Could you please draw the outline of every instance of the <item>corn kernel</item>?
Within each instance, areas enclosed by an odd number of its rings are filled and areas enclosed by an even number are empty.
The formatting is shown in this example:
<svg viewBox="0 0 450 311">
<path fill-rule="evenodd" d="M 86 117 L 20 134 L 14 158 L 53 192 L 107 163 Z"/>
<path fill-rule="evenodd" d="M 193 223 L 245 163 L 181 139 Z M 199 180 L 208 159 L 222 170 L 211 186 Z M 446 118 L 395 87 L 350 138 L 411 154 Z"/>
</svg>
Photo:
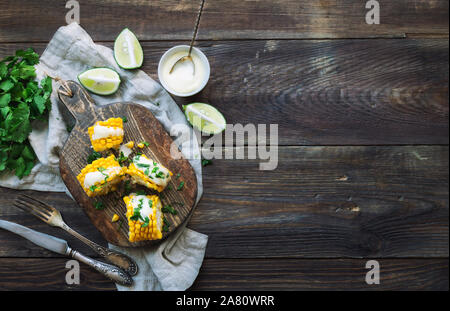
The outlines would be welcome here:
<svg viewBox="0 0 450 311">
<path fill-rule="evenodd" d="M 118 221 L 120 217 L 118 216 L 120 215 L 114 214 L 112 218 L 112 222 L 114 222 Z"/>
</svg>

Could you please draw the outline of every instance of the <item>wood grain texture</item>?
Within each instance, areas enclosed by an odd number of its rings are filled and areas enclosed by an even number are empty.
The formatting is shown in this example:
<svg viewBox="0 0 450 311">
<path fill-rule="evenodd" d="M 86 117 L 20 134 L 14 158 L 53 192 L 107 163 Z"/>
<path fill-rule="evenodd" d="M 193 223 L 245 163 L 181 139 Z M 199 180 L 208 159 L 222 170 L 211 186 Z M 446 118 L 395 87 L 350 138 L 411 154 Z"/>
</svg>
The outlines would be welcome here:
<svg viewBox="0 0 450 311">
<path fill-rule="evenodd" d="M 385 1 L 381 4 L 381 25 L 368 25 L 364 17 L 368 11 L 365 7 L 365 1 L 345 0 L 331 0 L 309 1 L 287 0 L 271 1 L 207 0 L 199 31 L 199 39 L 215 40 L 226 39 L 277 39 L 330 38 L 403 37 L 409 34 L 448 34 L 448 13 L 449 5 L 447 0 Z M 199 0 L 154 0 L 150 2 L 143 0 L 112 0 L 104 1 L 84 0 L 80 2 L 80 23 L 93 36 L 94 40 L 114 40 L 123 28 L 128 27 L 134 31 L 141 40 L 190 40 L 199 4 Z M 65 8 L 66 1 L 52 0 L 31 1 L 19 0 L 15 1 L 1 1 L 0 9 L 0 42 L 25 42 L 48 41 L 57 28 L 66 24 L 66 15 L 69 10 Z"/>
<path fill-rule="evenodd" d="M 194 101 L 210 102 L 221 111 L 229 124 L 279 124 L 279 145 L 366 145 L 449 144 L 448 113 L 448 66 L 449 52 L 447 39 L 402 40 L 375 40 L 342 40 L 320 41 L 301 40 L 201 42 L 200 46 L 209 58 L 212 70 L 210 82 L 202 93 L 187 100 L 175 98 L 179 105 Z M 143 70 L 157 81 L 157 63 L 164 52 L 177 42 L 150 42 L 143 44 L 145 56 Z M 17 49 L 29 46 L 21 44 L 1 44 L 0 57 L 13 53 Z M 44 50 L 45 44 L 34 45 L 40 53 Z M 101 43 L 111 47 L 112 43 Z"/>
<path fill-rule="evenodd" d="M 256 290 L 443 290 L 448 290 L 448 259 L 386 259 L 380 260 L 381 274 L 381 285 L 366 285 L 365 276 L 368 270 L 365 266 L 367 260 L 351 259 L 265 259 L 251 260 L 205 259 L 200 274 L 190 290 L 235 290 L 239 291 Z M 115 285 L 100 274 L 81 263 L 81 272 L 80 285 L 66 285 L 65 280 L 65 274 L 69 271 L 65 267 L 66 259 L 46 258 L 31 259 L 19 258 L 0 258 L 0 290 L 115 290 Z"/>
<path fill-rule="evenodd" d="M 259 160 L 214 160 L 212 165 L 205 167 L 203 172 L 204 194 L 187 227 L 210 236 L 206 253 L 207 258 L 332 258 L 353 257 L 358 258 L 447 257 L 449 237 L 448 200 L 448 146 L 373 146 L 369 147 L 281 147 L 278 151 L 278 168 L 274 171 L 259 171 Z M 87 233 L 95 242 L 101 242 L 101 238 L 76 204 L 62 194 L 31 192 L 38 199 L 48 202 L 61 209 L 65 219 L 74 229 Z M 20 192 L 0 187 L 0 218 L 27 225 L 34 229 L 57 235 L 61 233 L 12 207 L 14 197 Z M 0 231 L 0 257 L 35 257 L 54 256 L 8 232 Z M 81 249 L 89 254 L 90 250 Z"/>
<path fill-rule="evenodd" d="M 198 210 L 190 223 L 191 228 L 209 234 L 209 243 L 215 246 L 207 250 L 207 256 L 228 258 L 235 254 L 240 257 L 312 257 L 448 257 L 448 146 L 436 147 L 411 146 L 399 147 L 371 147 L 286 147 L 278 149 L 278 168 L 273 171 L 259 171 L 259 161 L 239 160 L 214 160 L 214 164 L 206 169 L 204 181 L 205 193 Z"/>
<path fill-rule="evenodd" d="M 73 97 L 59 94 L 60 99 L 76 119 L 76 123 L 60 153 L 60 168 L 61 176 L 71 194 L 84 210 L 97 228 L 108 242 L 121 246 L 134 247 L 159 243 L 178 228 L 191 214 L 197 195 L 197 182 L 194 170 L 189 163 L 178 150 L 179 159 L 174 158 L 171 153 L 173 141 L 153 114 L 145 107 L 130 103 L 113 103 L 97 108 L 91 97 L 79 84 L 69 80 L 67 84 L 73 93 Z M 171 204 L 178 211 L 177 215 L 165 215 L 171 224 L 168 231 L 164 232 L 161 240 L 145 241 L 132 243 L 128 241 L 128 222 L 125 216 L 126 208 L 121 191 L 113 192 L 101 197 L 89 198 L 80 185 L 76 177 L 87 164 L 87 158 L 92 152 L 91 144 L 88 133 L 88 128 L 98 121 L 112 118 L 125 117 L 129 121 L 124 124 L 124 141 L 146 142 L 150 145 L 139 151 L 166 167 L 175 174 L 180 174 L 180 180 L 184 181 L 186 186 L 179 191 L 174 177 L 169 183 L 171 189 L 167 189 L 159 195 L 163 205 Z M 114 213 L 122 218 L 122 225 L 110 222 Z M 106 208 L 101 211 L 95 209 L 94 203 L 101 200 Z M 102 154 L 106 156 L 112 152 L 108 151 Z"/>
</svg>

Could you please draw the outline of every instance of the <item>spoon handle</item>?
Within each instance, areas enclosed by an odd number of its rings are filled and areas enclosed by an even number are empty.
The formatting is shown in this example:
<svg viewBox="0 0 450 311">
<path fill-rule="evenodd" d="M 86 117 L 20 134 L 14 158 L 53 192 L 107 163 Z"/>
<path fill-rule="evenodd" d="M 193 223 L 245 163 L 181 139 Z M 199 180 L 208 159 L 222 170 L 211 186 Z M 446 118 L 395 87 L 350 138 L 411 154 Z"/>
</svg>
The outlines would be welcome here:
<svg viewBox="0 0 450 311">
<path fill-rule="evenodd" d="M 202 0 L 202 1 L 198 14 L 196 24 L 195 26 L 193 36 L 190 45 L 188 56 L 190 56 L 197 34 L 200 21 L 200 20 L 202 13 L 205 1 L 206 0 Z"/>
</svg>

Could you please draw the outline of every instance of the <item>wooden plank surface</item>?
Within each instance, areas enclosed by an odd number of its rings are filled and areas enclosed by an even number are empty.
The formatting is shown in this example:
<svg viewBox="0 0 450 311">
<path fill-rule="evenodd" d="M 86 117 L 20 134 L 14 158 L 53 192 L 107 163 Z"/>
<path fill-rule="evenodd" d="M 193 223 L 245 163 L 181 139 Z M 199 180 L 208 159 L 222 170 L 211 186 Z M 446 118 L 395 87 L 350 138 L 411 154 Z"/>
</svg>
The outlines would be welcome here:
<svg viewBox="0 0 450 311">
<path fill-rule="evenodd" d="M 201 42 L 200 46 L 209 58 L 213 69 L 210 82 L 202 93 L 187 100 L 176 98 L 179 105 L 194 101 L 208 102 L 216 106 L 225 116 L 229 124 L 279 124 L 279 145 L 348 145 L 415 144 L 449 144 L 448 111 L 448 66 L 449 52 L 448 39 L 400 40 L 342 40 L 316 41 L 304 40 Z M 162 54 L 177 42 L 149 42 L 143 44 L 145 57 L 143 70 L 157 80 L 157 65 Z M 25 44 L 1 44 L 0 57 L 12 54 L 16 49 L 30 46 Z M 40 53 L 46 44 L 32 44 Z M 113 43 L 103 43 L 111 48 Z"/>
<path fill-rule="evenodd" d="M 206 259 L 203 264 L 199 276 L 190 290 L 235 290 L 239 291 L 254 290 L 448 290 L 448 259 L 386 259 L 380 260 L 380 285 L 366 285 L 365 276 L 368 270 L 365 266 L 367 260 L 359 259 L 335 259 L 331 260 L 323 259 L 263 259 L 253 260 Z M 67 259 L 45 258 L 30 259 L 22 258 L 0 258 L 0 290 L 115 290 L 114 284 L 92 269 L 81 263 L 80 285 L 66 285 L 65 276 L 68 270 L 65 266 Z"/>
<path fill-rule="evenodd" d="M 381 1 L 381 25 L 367 25 L 365 16 L 368 11 L 365 7 L 366 1 L 354 0 L 338 0 L 303 1 L 293 0 L 273 1 L 207 0 L 199 32 L 199 39 L 249 39 L 351 38 L 374 37 L 403 37 L 409 34 L 448 34 L 449 4 L 447 0 L 401 0 Z M 92 35 L 95 40 L 113 40 L 125 26 L 131 28 L 141 40 L 189 40 L 199 5 L 199 0 L 161 0 L 147 1 L 111 0 L 107 1 L 83 0 L 80 2 L 80 22 Z M 19 0 L 15 1 L 1 1 L 0 6 L 0 42 L 25 42 L 48 41 L 56 29 L 65 23 L 65 16 L 69 10 L 65 8 L 66 1 L 52 0 L 31 1 Z"/>
<path fill-rule="evenodd" d="M 274 171 L 259 171 L 259 160 L 216 160 L 204 169 L 204 195 L 193 215 L 189 227 L 210 236 L 206 254 L 207 258 L 256 258 L 281 257 L 313 258 L 368 257 L 448 257 L 448 146 L 374 146 L 369 147 L 283 147 L 279 149 L 278 168 Z M 61 210 L 67 223 L 97 241 L 103 241 L 81 210 L 63 194 L 39 193 L 34 191 L 33 196 L 48 202 Z M 13 198 L 19 192 L 1 187 L 0 206 L 0 217 L 26 225 L 40 231 L 67 237 L 59 231 L 40 223 L 31 216 L 25 215 L 12 206 Z M 41 257 L 53 255 L 8 232 L 0 231 L 0 257 Z M 74 240 L 73 245 L 90 254 L 91 252 Z"/>
</svg>

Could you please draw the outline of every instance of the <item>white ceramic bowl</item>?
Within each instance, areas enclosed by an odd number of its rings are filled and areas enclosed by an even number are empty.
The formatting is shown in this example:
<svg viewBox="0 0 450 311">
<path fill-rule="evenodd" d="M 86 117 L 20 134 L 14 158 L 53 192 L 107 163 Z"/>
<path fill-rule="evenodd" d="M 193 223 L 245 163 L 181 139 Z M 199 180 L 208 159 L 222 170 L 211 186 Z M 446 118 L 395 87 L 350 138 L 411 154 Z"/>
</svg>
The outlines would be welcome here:
<svg viewBox="0 0 450 311">
<path fill-rule="evenodd" d="M 187 93 L 181 93 L 177 92 L 170 88 L 170 86 L 164 80 L 162 72 L 162 67 L 168 58 L 174 54 L 182 51 L 186 51 L 186 56 L 189 50 L 189 46 L 185 45 L 181 45 L 173 47 L 164 53 L 159 62 L 158 69 L 158 77 L 163 87 L 170 93 L 176 96 L 183 97 L 187 97 L 192 96 L 200 92 L 205 87 L 209 80 L 210 74 L 210 65 L 208 60 L 204 53 L 200 49 L 193 47 L 192 54 L 195 54 L 203 63 L 205 67 L 205 71 L 206 73 L 204 77 L 204 81 L 200 84 L 198 88 L 191 92 Z"/>
</svg>

